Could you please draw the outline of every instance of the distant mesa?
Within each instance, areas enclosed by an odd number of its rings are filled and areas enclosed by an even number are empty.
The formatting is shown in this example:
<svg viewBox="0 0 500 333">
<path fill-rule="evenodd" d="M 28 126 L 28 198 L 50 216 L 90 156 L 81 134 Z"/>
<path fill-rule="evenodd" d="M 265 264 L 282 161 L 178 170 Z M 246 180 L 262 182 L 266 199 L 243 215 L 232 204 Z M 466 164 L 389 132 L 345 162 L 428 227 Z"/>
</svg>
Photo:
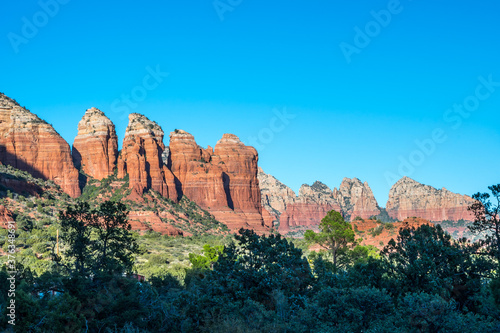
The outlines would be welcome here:
<svg viewBox="0 0 500 333">
<path fill-rule="evenodd" d="M 432 221 L 442 221 L 446 220 L 457 221 L 462 219 L 470 221 L 473 220 L 473 214 L 466 209 L 475 201 L 471 197 L 450 192 L 444 188 L 439 190 L 431 186 L 422 184 L 408 177 L 403 177 L 391 187 L 389 194 L 389 199 L 386 205 L 386 209 L 389 215 L 395 219 L 401 220 L 411 216 L 417 216 Z"/>
<path fill-rule="evenodd" d="M 407 177 L 403 177 L 391 189 L 385 210 L 379 206 L 367 182 L 362 182 L 356 178 L 344 178 L 339 188 L 334 188 L 333 191 L 324 184 L 318 181 L 310 186 L 305 184 L 301 186 L 298 196 L 289 188 L 272 176 L 259 169 L 259 179 L 261 186 L 261 203 L 275 225 L 279 225 L 280 232 L 286 233 L 295 228 L 306 226 L 317 226 L 329 210 L 334 209 L 342 213 L 347 220 L 352 220 L 357 217 L 365 219 L 374 216 L 383 220 L 396 220 L 401 221 L 414 216 L 431 221 L 457 221 L 461 220 L 472 221 L 473 217 L 466 208 L 475 201 L 469 196 L 452 193 L 446 189 L 438 190 L 430 186 L 421 184 Z"/>
</svg>

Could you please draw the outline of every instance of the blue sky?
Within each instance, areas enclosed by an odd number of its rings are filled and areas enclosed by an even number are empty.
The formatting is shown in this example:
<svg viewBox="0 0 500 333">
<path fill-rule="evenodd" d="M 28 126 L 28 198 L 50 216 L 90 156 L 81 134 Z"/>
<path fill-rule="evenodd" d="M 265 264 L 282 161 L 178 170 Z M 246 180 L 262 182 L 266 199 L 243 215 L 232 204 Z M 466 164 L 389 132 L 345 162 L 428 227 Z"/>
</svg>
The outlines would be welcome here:
<svg viewBox="0 0 500 333">
<path fill-rule="evenodd" d="M 482 3 L 447 1 L 284 1 L 240 0 L 202 1 L 111 1 L 43 0 L 37 1 L 8 2 L 0 14 L 0 90 L 49 122 L 71 145 L 77 132 L 77 124 L 88 107 L 97 106 L 114 121 L 121 142 L 127 123 L 126 113 L 139 112 L 158 122 L 167 134 L 178 127 L 192 133 L 201 146 L 214 145 L 223 133 L 233 133 L 259 149 L 260 167 L 297 191 L 302 184 L 320 180 L 332 188 L 339 186 L 343 177 L 356 177 L 368 182 L 381 206 L 385 206 L 390 186 L 404 174 L 422 183 L 469 195 L 500 182 L 500 62 L 500 4 L 490 1 Z"/>
</svg>

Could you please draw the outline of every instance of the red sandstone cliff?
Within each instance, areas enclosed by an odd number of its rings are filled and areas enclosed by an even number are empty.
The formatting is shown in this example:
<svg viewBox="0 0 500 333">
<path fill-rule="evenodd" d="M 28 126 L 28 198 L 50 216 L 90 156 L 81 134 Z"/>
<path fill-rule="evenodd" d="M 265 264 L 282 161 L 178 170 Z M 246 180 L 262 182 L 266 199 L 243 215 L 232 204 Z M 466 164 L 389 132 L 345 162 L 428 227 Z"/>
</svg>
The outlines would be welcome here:
<svg viewBox="0 0 500 333">
<path fill-rule="evenodd" d="M 288 204 L 286 210 L 281 214 L 280 219 L 279 232 L 285 232 L 289 231 L 291 227 L 302 226 L 318 225 L 323 217 L 331 210 L 341 211 L 340 205 L 333 195 L 333 192 L 323 183 L 317 181 L 311 186 L 305 184 L 299 189 L 299 194 L 294 203 Z"/>
<path fill-rule="evenodd" d="M 222 170 L 219 165 L 211 163 L 211 156 L 213 152 L 211 148 L 204 149 L 198 145 L 192 135 L 182 130 L 177 130 L 174 132 L 170 133 L 170 139 L 168 165 L 177 179 L 177 190 L 181 195 L 185 195 L 191 200 L 197 203 L 200 207 L 210 210 L 230 210 L 224 189 Z"/>
<path fill-rule="evenodd" d="M 178 197 L 176 189 L 174 176 L 164 163 L 162 156 L 165 150 L 163 139 L 164 133 L 158 124 L 139 114 L 134 113 L 129 115 L 129 122 L 118 161 L 118 178 L 124 178 L 128 173 L 129 179 L 129 186 L 137 194 L 142 195 L 146 190 L 151 189 L 158 192 L 165 197 L 177 201 Z"/>
<path fill-rule="evenodd" d="M 95 108 L 87 109 L 87 111 L 78 125 L 78 134 L 74 140 L 72 152 L 74 162 L 76 167 L 91 177 L 100 180 L 109 176 L 113 173 L 116 164 L 118 153 L 118 140 L 114 125 L 108 117 L 101 111 Z"/>
<path fill-rule="evenodd" d="M 257 177 L 258 169 L 258 154 L 255 148 L 244 145 L 236 135 L 230 134 L 224 134 L 215 146 L 212 158 L 213 163 L 219 165 L 223 171 L 224 186 L 228 205 L 236 214 L 236 218 L 224 212 L 220 213 L 213 211 L 215 217 L 224 222 L 232 229 L 237 228 L 244 221 L 245 225 L 259 232 L 265 232 L 264 222 L 262 217 L 261 194 Z"/>
<path fill-rule="evenodd" d="M 473 219 L 471 212 L 467 211 L 467 207 L 475 201 L 469 196 L 453 193 L 444 188 L 440 190 L 430 186 L 419 183 L 407 177 L 404 177 L 393 185 L 389 193 L 389 199 L 386 205 L 386 210 L 391 217 L 400 220 L 413 216 L 418 217 L 432 221 L 440 221 L 449 220 L 456 221 L 462 219 L 472 221 Z"/>
<path fill-rule="evenodd" d="M 232 230 L 236 230 L 242 227 L 251 228 L 259 232 L 264 232 L 268 229 L 264 225 L 260 201 L 260 191 L 257 176 L 257 167 L 258 155 L 254 148 L 245 146 L 237 137 L 231 134 L 224 134 L 223 138 L 216 144 L 215 151 L 210 147 L 204 149 L 198 145 L 192 135 L 182 130 L 176 130 L 170 134 L 170 154 L 168 158 L 168 164 L 177 180 L 179 193 L 186 196 L 211 213 L 220 221 L 224 223 Z"/>
<path fill-rule="evenodd" d="M 311 226 L 318 225 L 329 210 L 336 210 L 342 213 L 346 219 L 353 218 L 359 216 L 365 218 L 378 215 L 381 211 L 367 182 L 363 183 L 357 178 L 350 179 L 344 178 L 338 191 L 335 187 L 333 191 L 324 184 L 318 181 L 311 186 L 305 184 L 300 188 L 298 197 L 296 197 L 294 192 L 275 178 L 259 170 L 259 179 L 261 186 L 261 196 L 262 206 L 266 209 L 268 213 L 279 226 L 280 232 L 288 232 L 291 228 L 301 226 Z"/>
<path fill-rule="evenodd" d="M 53 127 L 42 120 L 34 114 L 23 108 L 15 101 L 0 93 L 0 161 L 4 164 L 10 165 L 18 169 L 29 172 L 35 177 L 53 181 L 72 197 L 77 197 L 81 194 L 78 182 L 78 172 L 73 163 L 70 148 L 67 142 L 55 131 Z"/>
</svg>

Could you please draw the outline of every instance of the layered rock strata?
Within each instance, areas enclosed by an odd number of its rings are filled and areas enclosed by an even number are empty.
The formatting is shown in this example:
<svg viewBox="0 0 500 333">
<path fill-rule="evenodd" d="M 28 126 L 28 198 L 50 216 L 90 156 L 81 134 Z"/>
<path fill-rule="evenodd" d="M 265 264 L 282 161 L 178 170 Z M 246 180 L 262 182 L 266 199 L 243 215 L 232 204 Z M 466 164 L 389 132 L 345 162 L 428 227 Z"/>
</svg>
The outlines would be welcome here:
<svg viewBox="0 0 500 333">
<path fill-rule="evenodd" d="M 29 172 L 35 177 L 53 181 L 72 197 L 77 197 L 81 194 L 78 181 L 78 171 L 73 164 L 70 147 L 66 141 L 55 131 L 53 127 L 34 114 L 22 107 L 15 101 L 0 93 L 0 161 L 4 164 L 10 165 L 18 169 Z"/>
<path fill-rule="evenodd" d="M 370 187 L 367 182 L 363 183 L 357 178 L 344 178 L 338 190 L 335 187 L 333 194 L 339 203 L 346 218 L 351 220 L 356 217 L 367 218 L 373 216 L 377 216 L 381 211 Z"/>
<path fill-rule="evenodd" d="M 177 191 L 195 202 L 201 207 L 208 210 L 220 221 L 226 224 L 232 230 L 236 230 L 242 227 L 251 228 L 259 232 L 264 232 L 268 229 L 264 224 L 260 199 L 260 191 L 257 176 L 257 169 L 258 155 L 255 149 L 244 145 L 237 136 L 230 134 L 224 134 L 222 139 L 218 141 L 214 150 L 210 146 L 205 149 L 199 146 L 192 135 L 182 130 L 176 130 L 170 134 L 170 152 L 168 158 L 168 165 L 177 179 Z"/>
<path fill-rule="evenodd" d="M 115 127 L 111 121 L 103 112 L 96 108 L 89 108 L 86 112 L 82 119 L 78 125 L 78 133 L 73 144 L 72 155 L 75 166 L 85 174 L 98 180 L 105 178 L 113 174 L 116 165 L 118 154 L 118 138 L 116 134 Z"/>
<path fill-rule="evenodd" d="M 473 215 L 466 208 L 475 202 L 471 197 L 450 192 L 446 188 L 438 189 L 428 185 L 424 185 L 408 177 L 403 177 L 391 187 L 389 194 L 389 199 L 386 205 L 386 209 L 389 215 L 395 219 L 402 220 L 408 217 L 418 217 L 432 221 L 442 221 L 446 220 L 457 221 L 461 219 L 471 221 L 473 220 Z"/>
<path fill-rule="evenodd" d="M 118 178 L 125 178 L 128 174 L 129 180 L 129 186 L 136 194 L 141 195 L 147 190 L 151 189 L 174 201 L 178 201 L 178 195 L 175 183 L 175 177 L 163 162 L 162 156 L 165 150 L 165 146 L 163 142 L 164 133 L 159 125 L 140 114 L 133 113 L 129 115 L 129 123 L 125 135 L 117 166 L 118 170 Z"/>
</svg>

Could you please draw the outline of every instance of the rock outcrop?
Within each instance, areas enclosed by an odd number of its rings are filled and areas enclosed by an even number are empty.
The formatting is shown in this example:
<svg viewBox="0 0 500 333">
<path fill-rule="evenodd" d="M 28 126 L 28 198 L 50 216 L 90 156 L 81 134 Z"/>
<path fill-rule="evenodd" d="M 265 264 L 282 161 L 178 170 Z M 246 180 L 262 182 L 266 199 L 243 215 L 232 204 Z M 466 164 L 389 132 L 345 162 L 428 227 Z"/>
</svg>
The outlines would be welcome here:
<svg viewBox="0 0 500 333">
<path fill-rule="evenodd" d="M 294 203 L 289 204 L 284 212 L 281 214 L 280 219 L 279 232 L 287 232 L 293 227 L 318 225 L 323 217 L 331 210 L 341 211 L 341 206 L 334 196 L 332 190 L 324 184 L 318 181 L 317 181 L 311 186 L 305 184 L 299 189 L 299 194 Z"/>
<path fill-rule="evenodd" d="M 78 181 L 78 171 L 73 164 L 70 147 L 66 141 L 55 131 L 53 127 L 21 106 L 15 101 L 0 93 L 0 161 L 4 164 L 10 165 L 18 169 L 30 172 L 34 177 L 53 181 L 72 197 L 77 197 L 81 194 Z"/>
<path fill-rule="evenodd" d="M 180 195 L 185 195 L 191 200 L 195 202 L 201 207 L 208 210 L 230 210 L 224 189 L 223 176 L 223 171 L 219 165 L 215 165 L 211 162 L 211 158 L 213 151 L 210 147 L 204 149 L 198 145 L 192 135 L 182 130 L 177 130 L 170 133 L 170 143 L 169 147 L 170 153 L 168 157 L 168 166 L 176 178 L 177 190 Z"/>
<path fill-rule="evenodd" d="M 390 217 L 400 220 L 406 219 L 408 217 L 418 217 L 432 221 L 442 221 L 447 220 L 456 221 L 461 219 L 472 221 L 473 219 L 471 212 L 467 211 L 467 207 L 475 201 L 469 196 L 453 193 L 444 188 L 440 190 L 430 186 L 422 184 L 408 177 L 404 177 L 391 187 L 389 194 L 389 199 L 386 205 L 386 209 Z"/>
<path fill-rule="evenodd" d="M 339 203 L 346 219 L 350 219 L 351 220 L 358 216 L 362 218 L 367 218 L 373 216 L 377 216 L 381 211 L 370 187 L 367 182 L 363 183 L 357 178 L 344 178 L 338 190 L 335 188 L 333 192 L 335 197 Z"/>
<path fill-rule="evenodd" d="M 144 231 L 153 231 L 161 233 L 162 235 L 175 236 L 183 236 L 183 232 L 169 224 L 163 222 L 159 216 L 155 212 L 149 211 L 130 211 L 128 215 L 128 220 L 133 230 Z"/>
<path fill-rule="evenodd" d="M 245 146 L 234 134 L 224 134 L 223 138 L 217 143 L 214 150 L 210 146 L 205 149 L 199 146 L 192 135 L 182 130 L 176 130 L 170 134 L 170 152 L 168 156 L 168 165 L 177 179 L 177 190 L 181 195 L 185 195 L 191 200 L 214 215 L 218 220 L 224 223 L 232 230 L 236 230 L 242 227 L 251 228 L 259 232 L 264 232 L 268 229 L 264 226 L 260 201 L 260 191 L 257 176 L 257 167 L 258 155 L 254 148 Z"/>
<path fill-rule="evenodd" d="M 211 158 L 213 163 L 221 166 L 225 192 L 228 205 L 238 217 L 231 222 L 226 219 L 226 224 L 232 229 L 239 228 L 242 219 L 246 225 L 259 232 L 265 231 L 262 215 L 261 196 L 257 174 L 258 172 L 258 154 L 255 148 L 244 145 L 236 135 L 230 134 L 224 134 L 214 147 L 214 154 Z M 224 212 L 219 216 L 223 221 L 225 216 L 229 216 Z M 213 212 L 214 216 L 218 217 L 217 212 Z"/>
<path fill-rule="evenodd" d="M 96 108 L 92 108 L 87 110 L 81 121 L 78 123 L 78 134 L 74 140 L 72 152 L 74 164 L 77 168 L 90 177 L 100 180 L 113 174 L 116 165 L 118 154 L 118 140 L 114 125 L 108 117 L 101 111 Z"/>
<path fill-rule="evenodd" d="M 7 209 L 6 209 L 4 205 L 0 205 L 0 227 L 7 229 L 9 225 L 9 223 L 14 222 L 14 220 L 12 216 L 12 213 Z"/>
<path fill-rule="evenodd" d="M 358 216 L 365 218 L 378 215 L 381 211 L 367 182 L 363 183 L 357 178 L 350 179 L 345 177 L 337 191 L 336 187 L 333 191 L 324 184 L 318 181 L 311 186 L 303 184 L 299 191 L 298 198 L 291 189 L 272 176 L 265 173 L 260 169 L 258 174 L 261 188 L 261 200 L 263 208 L 273 217 L 275 224 L 279 223 L 279 230 L 286 233 L 290 228 L 304 226 L 317 226 L 329 210 L 336 210 L 342 213 L 345 218 L 348 219 Z"/>
<path fill-rule="evenodd" d="M 158 192 L 163 196 L 177 202 L 178 196 L 175 184 L 175 179 L 172 173 L 163 162 L 162 156 L 165 150 L 165 146 L 163 142 L 164 133 L 159 125 L 142 115 L 135 113 L 129 114 L 129 122 L 118 161 L 118 178 L 125 178 L 128 173 L 129 181 L 129 187 L 138 195 L 142 195 L 146 190 L 151 189 Z"/>
<path fill-rule="evenodd" d="M 279 218 L 282 213 L 286 211 L 288 205 L 293 204 L 296 199 L 296 195 L 294 191 L 271 175 L 267 174 L 259 167 L 258 170 L 258 177 L 261 194 L 261 202 L 264 214 L 263 215 L 266 221 L 266 224 L 279 222 Z"/>
</svg>

